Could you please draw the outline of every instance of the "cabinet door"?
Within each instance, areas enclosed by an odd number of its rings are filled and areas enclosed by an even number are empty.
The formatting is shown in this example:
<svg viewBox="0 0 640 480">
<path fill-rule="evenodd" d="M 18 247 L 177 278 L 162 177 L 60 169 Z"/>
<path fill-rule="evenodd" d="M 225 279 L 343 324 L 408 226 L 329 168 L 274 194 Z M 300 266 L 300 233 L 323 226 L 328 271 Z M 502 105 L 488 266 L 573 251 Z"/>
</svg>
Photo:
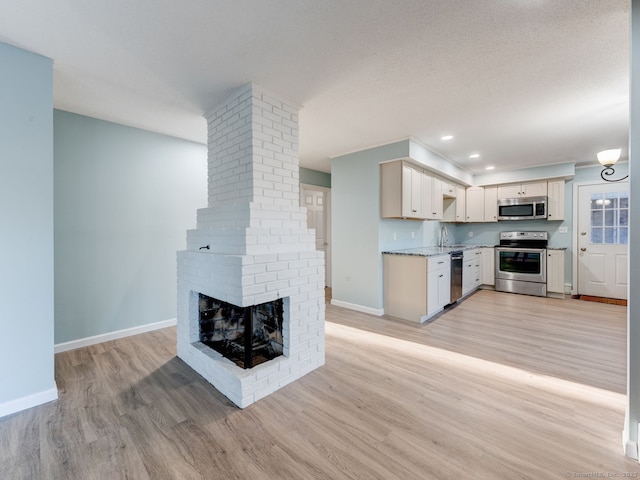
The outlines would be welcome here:
<svg viewBox="0 0 640 480">
<path fill-rule="evenodd" d="M 547 196 L 547 182 L 532 182 L 523 184 L 521 189 L 523 197 Z"/>
<path fill-rule="evenodd" d="M 457 186 L 457 190 L 455 204 L 456 202 L 455 221 L 458 222 L 465 222 L 466 218 L 465 219 L 465 214 L 466 208 L 465 210 L 466 196 L 466 189 L 461 186 Z"/>
<path fill-rule="evenodd" d="M 495 254 L 493 248 L 486 247 L 482 249 L 482 284 L 487 285 L 495 285 Z"/>
<path fill-rule="evenodd" d="M 443 213 L 443 202 L 442 185 L 442 181 L 440 178 L 433 176 L 431 184 L 432 185 L 431 192 L 431 211 L 424 212 L 427 219 L 438 220 L 442 219 Z"/>
<path fill-rule="evenodd" d="M 427 315 L 431 315 L 440 311 L 450 302 L 450 271 L 451 267 L 449 255 L 439 255 L 441 256 L 429 257 L 427 261 Z"/>
<path fill-rule="evenodd" d="M 548 210 L 548 216 L 547 220 L 552 221 L 557 221 L 564 220 L 564 199 L 565 187 L 564 180 L 560 180 L 556 181 L 552 181 L 548 182 L 548 202 L 547 206 Z"/>
<path fill-rule="evenodd" d="M 442 308 L 450 303 L 450 270 L 440 270 L 438 277 L 438 307 Z"/>
<path fill-rule="evenodd" d="M 547 250 L 547 292 L 564 293 L 564 251 L 560 250 Z"/>
<path fill-rule="evenodd" d="M 466 295 L 468 293 L 473 289 L 473 285 L 475 277 L 475 266 L 473 260 L 463 260 L 463 268 L 462 291 L 462 295 Z"/>
<path fill-rule="evenodd" d="M 424 218 L 431 219 L 432 206 L 433 200 L 432 201 L 433 178 L 426 170 L 423 174 L 423 183 L 422 206 L 422 210 L 424 214 Z"/>
<path fill-rule="evenodd" d="M 483 260 L 482 253 L 482 249 L 474 250 L 475 272 L 474 288 L 478 288 L 482 283 Z"/>
<path fill-rule="evenodd" d="M 436 270 L 434 271 L 429 271 L 427 275 L 427 315 L 430 315 L 439 310 L 439 294 L 440 276 L 444 274 L 442 270 Z"/>
<path fill-rule="evenodd" d="M 455 198 L 457 194 L 457 189 L 456 185 L 446 180 L 442 180 L 442 193 L 444 197 L 453 198 Z"/>
<path fill-rule="evenodd" d="M 484 222 L 484 187 L 468 187 L 466 190 L 466 222 Z"/>
<path fill-rule="evenodd" d="M 522 196 L 521 185 L 519 184 L 511 184 L 507 185 L 502 185 L 498 186 L 498 198 L 502 199 L 507 198 L 516 198 Z"/>
<path fill-rule="evenodd" d="M 446 305 L 450 303 L 450 271 L 447 269 L 438 269 L 440 270 L 429 271 L 428 276 L 427 303 L 427 315 L 430 315 L 438 311 L 443 309 Z"/>
<path fill-rule="evenodd" d="M 484 222 L 497 222 L 498 210 L 497 203 L 498 195 L 497 190 L 497 186 L 491 186 L 487 187 L 484 187 Z"/>
<path fill-rule="evenodd" d="M 422 210 L 423 182 L 423 171 L 406 164 L 403 164 L 402 173 L 402 216 L 409 218 L 425 218 Z"/>
</svg>

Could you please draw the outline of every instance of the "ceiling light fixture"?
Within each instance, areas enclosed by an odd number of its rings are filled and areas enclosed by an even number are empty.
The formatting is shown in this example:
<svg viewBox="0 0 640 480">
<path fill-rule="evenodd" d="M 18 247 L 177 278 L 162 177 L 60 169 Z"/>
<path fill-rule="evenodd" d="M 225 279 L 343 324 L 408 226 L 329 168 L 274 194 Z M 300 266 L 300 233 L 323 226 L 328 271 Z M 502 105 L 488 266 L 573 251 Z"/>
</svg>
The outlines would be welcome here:
<svg viewBox="0 0 640 480">
<path fill-rule="evenodd" d="M 597 157 L 600 164 L 604 167 L 601 173 L 601 178 L 608 182 L 615 182 L 624 180 L 630 176 L 628 175 L 618 179 L 612 179 L 608 178 L 616 172 L 613 167 L 620 157 L 621 149 L 611 149 L 609 150 L 605 150 L 597 153 Z"/>
<path fill-rule="evenodd" d="M 469 155 L 470 160 L 471 159 L 475 159 L 480 157 L 480 154 L 476 153 Z"/>
<path fill-rule="evenodd" d="M 495 166 L 488 166 L 484 168 L 487 170 L 491 170 L 495 169 Z"/>
<path fill-rule="evenodd" d="M 445 135 L 441 137 L 441 140 L 446 141 L 452 140 L 454 138 L 453 135 Z"/>
</svg>

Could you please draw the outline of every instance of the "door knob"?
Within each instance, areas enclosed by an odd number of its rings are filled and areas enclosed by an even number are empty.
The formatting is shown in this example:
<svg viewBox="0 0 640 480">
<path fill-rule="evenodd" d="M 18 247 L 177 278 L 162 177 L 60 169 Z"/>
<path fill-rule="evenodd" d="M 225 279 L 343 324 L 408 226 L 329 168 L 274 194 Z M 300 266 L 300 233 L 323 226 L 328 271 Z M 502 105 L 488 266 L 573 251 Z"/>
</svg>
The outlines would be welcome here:
<svg viewBox="0 0 640 480">
<path fill-rule="evenodd" d="M 584 252 L 587 250 L 585 247 L 580 248 L 581 251 Z"/>
</svg>

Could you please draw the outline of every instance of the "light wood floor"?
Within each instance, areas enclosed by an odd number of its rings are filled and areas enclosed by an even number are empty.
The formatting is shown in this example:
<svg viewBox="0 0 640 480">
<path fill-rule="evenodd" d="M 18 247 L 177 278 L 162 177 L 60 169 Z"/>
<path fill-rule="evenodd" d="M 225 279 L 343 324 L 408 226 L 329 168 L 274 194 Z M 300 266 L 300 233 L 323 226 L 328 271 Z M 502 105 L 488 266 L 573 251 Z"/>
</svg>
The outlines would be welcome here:
<svg viewBox="0 0 640 480">
<path fill-rule="evenodd" d="M 422 326 L 327 306 L 327 365 L 244 410 L 239 410 L 175 356 L 175 329 L 166 329 L 56 355 L 56 378 L 61 398 L 56 402 L 0 419 L 0 479 L 399 479 L 555 479 L 584 477 L 590 473 L 615 474 L 622 479 L 624 472 L 640 472 L 639 464 L 622 456 L 621 434 L 625 401 L 625 307 L 572 300 L 543 299 L 481 290 L 430 324 Z"/>
</svg>

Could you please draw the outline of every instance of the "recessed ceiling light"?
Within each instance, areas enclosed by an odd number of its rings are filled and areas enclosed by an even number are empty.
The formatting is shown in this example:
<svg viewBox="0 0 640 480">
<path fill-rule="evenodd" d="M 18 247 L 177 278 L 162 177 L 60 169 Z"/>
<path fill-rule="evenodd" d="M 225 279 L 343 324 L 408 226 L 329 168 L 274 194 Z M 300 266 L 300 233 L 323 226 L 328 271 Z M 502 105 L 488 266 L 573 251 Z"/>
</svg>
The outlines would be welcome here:
<svg viewBox="0 0 640 480">
<path fill-rule="evenodd" d="M 479 153 L 476 153 L 469 155 L 469 158 L 472 159 L 479 158 L 480 156 L 480 154 Z"/>
<path fill-rule="evenodd" d="M 487 166 L 486 168 L 485 166 L 486 170 L 491 170 L 495 169 L 495 166 Z"/>
<path fill-rule="evenodd" d="M 446 141 L 448 141 L 454 138 L 453 135 L 445 135 L 441 137 L 441 140 Z"/>
</svg>

